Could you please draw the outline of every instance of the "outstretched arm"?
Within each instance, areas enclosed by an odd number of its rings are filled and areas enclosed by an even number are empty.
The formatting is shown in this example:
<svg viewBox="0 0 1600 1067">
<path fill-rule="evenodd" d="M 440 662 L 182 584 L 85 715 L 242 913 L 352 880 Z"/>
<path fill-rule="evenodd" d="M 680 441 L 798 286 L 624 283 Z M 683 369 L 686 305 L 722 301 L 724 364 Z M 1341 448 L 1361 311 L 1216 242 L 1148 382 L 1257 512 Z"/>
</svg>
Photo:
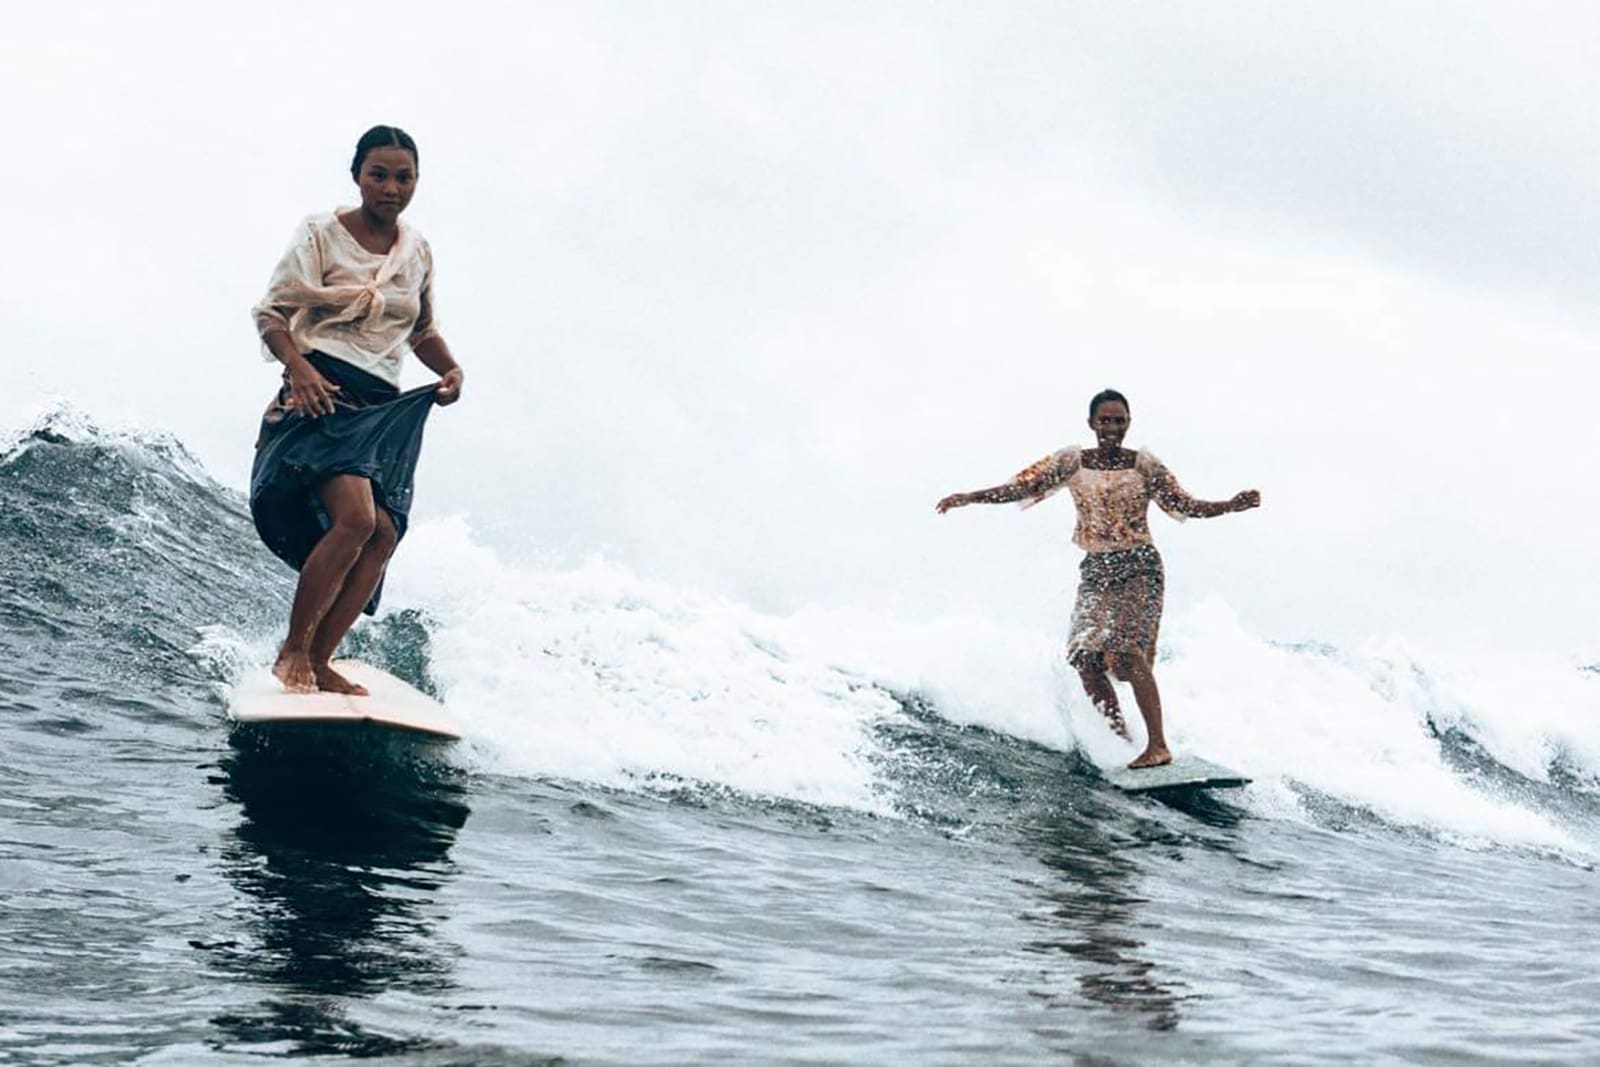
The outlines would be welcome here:
<svg viewBox="0 0 1600 1067">
<path fill-rule="evenodd" d="M 942 514 L 951 509 L 977 503 L 992 504 L 1015 502 L 1035 495 L 1035 490 L 1016 482 L 1009 482 L 1001 485 L 970 492 L 952 494 L 940 500 L 936 506 L 938 513 Z"/>
<path fill-rule="evenodd" d="M 1077 469 L 1077 450 L 1068 449 L 1050 455 L 1030 465 L 1004 484 L 971 492 L 951 494 L 938 502 L 936 509 L 941 515 L 951 509 L 977 503 L 997 504 L 1040 499 L 1067 480 Z"/>
<path fill-rule="evenodd" d="M 1256 490 L 1241 491 L 1226 501 L 1206 501 L 1190 496 L 1168 469 L 1154 461 L 1148 475 L 1152 480 L 1152 492 L 1157 504 L 1170 515 L 1183 518 L 1208 518 L 1251 509 L 1260 506 L 1260 493 Z"/>
<path fill-rule="evenodd" d="M 1187 496 L 1182 503 L 1158 498 L 1158 503 L 1170 514 L 1174 513 L 1196 518 L 1208 518 L 1255 508 L 1260 506 L 1260 493 L 1256 490 L 1246 490 L 1236 494 L 1226 501 L 1205 501 Z"/>
</svg>

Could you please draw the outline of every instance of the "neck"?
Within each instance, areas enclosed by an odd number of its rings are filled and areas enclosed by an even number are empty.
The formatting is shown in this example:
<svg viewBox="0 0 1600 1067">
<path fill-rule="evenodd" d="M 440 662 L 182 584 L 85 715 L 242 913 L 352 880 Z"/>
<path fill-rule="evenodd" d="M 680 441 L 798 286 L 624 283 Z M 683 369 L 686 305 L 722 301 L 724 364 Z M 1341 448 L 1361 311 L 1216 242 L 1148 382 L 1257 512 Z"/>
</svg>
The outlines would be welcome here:
<svg viewBox="0 0 1600 1067">
<path fill-rule="evenodd" d="M 390 220 L 384 220 L 363 206 L 360 210 L 359 215 L 365 227 L 374 235 L 385 237 L 395 237 L 398 232 L 398 219 Z"/>
</svg>

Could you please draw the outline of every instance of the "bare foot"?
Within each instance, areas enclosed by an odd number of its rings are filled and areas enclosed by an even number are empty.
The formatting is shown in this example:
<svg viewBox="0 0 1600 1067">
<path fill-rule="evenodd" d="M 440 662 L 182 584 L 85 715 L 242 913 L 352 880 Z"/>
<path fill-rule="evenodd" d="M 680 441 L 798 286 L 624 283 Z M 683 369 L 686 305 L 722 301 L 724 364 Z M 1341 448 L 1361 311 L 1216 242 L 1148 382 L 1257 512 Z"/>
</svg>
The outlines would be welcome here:
<svg viewBox="0 0 1600 1067">
<path fill-rule="evenodd" d="M 322 691 L 357 696 L 366 696 L 370 693 L 365 687 L 346 678 L 334 670 L 331 665 L 326 663 L 313 667 L 316 688 Z"/>
<path fill-rule="evenodd" d="M 304 653 L 296 653 L 282 650 L 272 668 L 272 673 L 289 693 L 311 693 L 317 690 L 316 680 L 308 656 Z"/>
<path fill-rule="evenodd" d="M 1169 750 L 1164 747 L 1150 747 L 1128 764 L 1129 769 L 1139 769 L 1159 766 L 1171 763 L 1173 758 Z"/>
</svg>

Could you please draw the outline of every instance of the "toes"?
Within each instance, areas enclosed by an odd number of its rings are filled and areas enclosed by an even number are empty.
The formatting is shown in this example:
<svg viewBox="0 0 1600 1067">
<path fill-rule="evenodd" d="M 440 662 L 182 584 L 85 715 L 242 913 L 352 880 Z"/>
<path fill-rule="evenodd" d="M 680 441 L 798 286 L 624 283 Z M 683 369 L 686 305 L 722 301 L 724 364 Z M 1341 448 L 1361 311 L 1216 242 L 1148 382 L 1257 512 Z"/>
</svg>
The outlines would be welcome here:
<svg viewBox="0 0 1600 1067">
<path fill-rule="evenodd" d="M 332 670 L 323 670 L 316 673 L 316 686 L 320 691 L 353 696 L 369 696 L 369 690 L 365 687 L 348 679 Z"/>
</svg>

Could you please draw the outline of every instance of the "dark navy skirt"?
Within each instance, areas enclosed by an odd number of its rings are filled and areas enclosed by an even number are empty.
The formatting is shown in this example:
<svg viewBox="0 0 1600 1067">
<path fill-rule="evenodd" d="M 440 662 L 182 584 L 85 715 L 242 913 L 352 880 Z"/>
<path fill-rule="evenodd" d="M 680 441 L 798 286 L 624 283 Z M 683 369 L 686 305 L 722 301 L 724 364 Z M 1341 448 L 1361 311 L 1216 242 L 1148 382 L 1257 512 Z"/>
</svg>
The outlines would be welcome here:
<svg viewBox="0 0 1600 1067">
<path fill-rule="evenodd" d="M 400 538 L 405 535 L 413 493 L 413 479 L 426 421 L 435 403 L 436 387 L 429 385 L 402 393 L 388 383 L 348 363 L 319 351 L 306 356 L 321 375 L 341 388 L 334 394 L 335 412 L 313 419 L 285 406 L 290 394 L 285 383 L 263 417 L 251 476 L 250 508 L 258 532 L 268 549 L 298 571 L 331 523 L 316 492 L 322 483 L 334 475 L 353 474 L 370 480 L 375 502 L 389 515 Z M 383 586 L 381 580 L 364 612 L 375 614 Z"/>
</svg>

